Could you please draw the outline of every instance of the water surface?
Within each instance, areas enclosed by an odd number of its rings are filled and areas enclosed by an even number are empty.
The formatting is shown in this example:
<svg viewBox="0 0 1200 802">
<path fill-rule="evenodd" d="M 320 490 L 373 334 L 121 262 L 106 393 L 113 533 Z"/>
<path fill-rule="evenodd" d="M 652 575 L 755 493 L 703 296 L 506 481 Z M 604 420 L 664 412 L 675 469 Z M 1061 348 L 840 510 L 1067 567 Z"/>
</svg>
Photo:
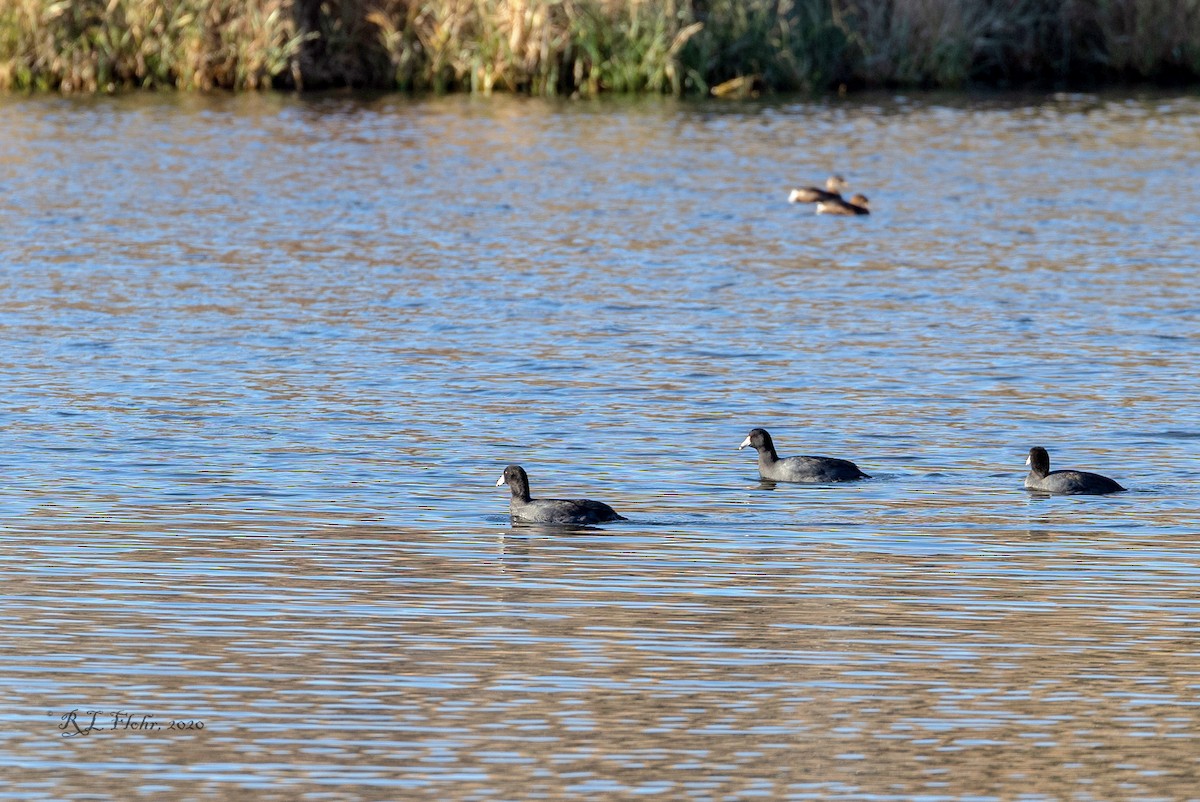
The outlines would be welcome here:
<svg viewBox="0 0 1200 802">
<path fill-rule="evenodd" d="M 142 96 L 86 100 L 0 99 L 0 470 L 0 769 L 3 799 L 618 799 L 1195 799 L 1200 770 L 1200 512 L 1197 405 L 1200 223 L 1199 100 L 1194 95 L 981 97 L 940 96 L 752 104 L 441 99 Z M 631 520 L 578 533 L 510 524 L 498 476 L 508 462 L 527 468 L 535 495 L 601 498 Z M 753 425 L 769 428 L 782 452 L 848 456 L 875 478 L 843 487 L 762 486 L 741 440 Z M 1113 498 L 1042 498 L 1020 489 L 1029 446 L 1046 445 L 1055 466 L 1101 470 L 1131 489 Z M 837 170 L 873 201 L 869 219 L 830 219 L 786 202 L 788 189 Z"/>
</svg>

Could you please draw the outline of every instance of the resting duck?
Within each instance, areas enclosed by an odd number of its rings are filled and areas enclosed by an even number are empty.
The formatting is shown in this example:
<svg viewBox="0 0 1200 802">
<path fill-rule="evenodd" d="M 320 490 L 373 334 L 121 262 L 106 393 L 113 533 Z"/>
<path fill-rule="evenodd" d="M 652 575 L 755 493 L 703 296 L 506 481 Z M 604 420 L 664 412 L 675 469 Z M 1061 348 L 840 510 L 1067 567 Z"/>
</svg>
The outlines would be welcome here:
<svg viewBox="0 0 1200 802">
<path fill-rule="evenodd" d="M 806 187 L 793 189 L 789 196 L 789 203 L 814 203 L 834 199 L 841 200 L 841 192 L 849 185 L 841 175 L 832 175 L 825 181 L 825 190 L 814 187 Z"/>
<path fill-rule="evenodd" d="M 849 216 L 870 214 L 868 207 L 869 201 L 867 197 L 861 194 L 855 194 L 847 201 L 839 197 L 817 201 L 816 214 L 825 214 Z"/>
</svg>

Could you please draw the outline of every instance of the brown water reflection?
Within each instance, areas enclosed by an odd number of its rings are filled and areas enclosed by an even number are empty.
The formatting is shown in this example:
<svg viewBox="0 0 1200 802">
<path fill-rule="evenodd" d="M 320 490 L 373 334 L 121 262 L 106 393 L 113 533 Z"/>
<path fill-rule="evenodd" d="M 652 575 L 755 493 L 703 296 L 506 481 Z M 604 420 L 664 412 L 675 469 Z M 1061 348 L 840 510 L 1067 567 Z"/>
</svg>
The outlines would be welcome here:
<svg viewBox="0 0 1200 802">
<path fill-rule="evenodd" d="M 1186 793 L 1197 773 L 1197 653 L 1194 543 L 1185 539 L 1138 543 L 1114 536 L 1083 540 L 1042 532 L 1036 541 L 994 544 L 981 553 L 905 554 L 887 542 L 830 543 L 810 536 L 723 540 L 695 535 L 543 537 L 500 535 L 489 546 L 410 530 L 349 526 L 297 532 L 295 537 L 131 535 L 122 543 L 82 545 L 68 531 L 7 541 L 7 602 L 5 658 L 9 717 L 6 772 L 12 793 L 31 793 L 51 779 L 56 796 L 88 793 L 87 775 L 236 798 L 239 791 L 270 799 L 321 798 L 328 782 L 343 790 L 332 798 L 616 795 L 656 791 L 678 798 L 766 793 L 770 797 L 1022 793 L 1111 799 Z M 48 713 L 77 705 L 200 719 L 208 726 L 199 734 L 103 732 L 62 740 Z"/>
<path fill-rule="evenodd" d="M 445 799 L 1184 799 L 1196 796 L 1200 561 L 1195 258 L 1200 249 L 1195 143 L 1200 106 L 1193 97 L 883 98 L 816 104 L 545 103 L 521 100 L 157 96 L 85 100 L 9 98 L 0 101 L 0 361 L 5 380 L 0 507 L 0 799 Z M 578 532 L 509 526 L 495 476 L 509 462 L 527 465 L 537 493 L 608 500 L 630 521 Z M 852 457 L 873 479 L 850 487 L 763 487 L 738 443 L 752 425 L 769 427 L 784 452 Z M 1102 470 L 1132 489 L 1112 498 L 1042 498 L 1020 489 L 1025 455 L 1034 443 L 1050 447 L 1056 466 Z M 785 203 L 789 184 L 817 180 L 833 168 L 847 173 L 878 209 L 865 221 L 823 220 Z M 113 712 L 205 723 L 204 730 L 108 730 Z M 62 737 L 70 711 L 106 710 L 95 732 Z"/>
</svg>

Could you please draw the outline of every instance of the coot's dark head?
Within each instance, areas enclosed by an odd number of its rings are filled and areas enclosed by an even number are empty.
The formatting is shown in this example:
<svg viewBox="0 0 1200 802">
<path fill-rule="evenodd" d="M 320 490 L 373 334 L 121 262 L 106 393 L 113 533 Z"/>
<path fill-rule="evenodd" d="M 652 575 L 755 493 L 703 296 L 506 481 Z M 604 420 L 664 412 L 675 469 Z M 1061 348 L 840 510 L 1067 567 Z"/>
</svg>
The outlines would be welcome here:
<svg viewBox="0 0 1200 802">
<path fill-rule="evenodd" d="M 1030 467 L 1033 473 L 1040 476 L 1044 476 L 1049 473 L 1050 467 L 1050 459 L 1047 450 L 1042 447 L 1033 447 L 1030 450 L 1026 464 Z"/>
<path fill-rule="evenodd" d="M 496 481 L 496 486 L 509 485 L 513 497 L 523 500 L 529 500 L 530 496 L 528 477 L 524 469 L 517 465 L 510 465 L 505 468 L 500 479 Z"/>
<path fill-rule="evenodd" d="M 756 428 L 751 430 L 743 442 L 739 445 L 739 451 L 748 445 L 751 446 L 761 453 L 765 451 L 769 453 L 775 453 L 775 448 L 772 439 L 768 432 L 761 428 Z"/>
</svg>

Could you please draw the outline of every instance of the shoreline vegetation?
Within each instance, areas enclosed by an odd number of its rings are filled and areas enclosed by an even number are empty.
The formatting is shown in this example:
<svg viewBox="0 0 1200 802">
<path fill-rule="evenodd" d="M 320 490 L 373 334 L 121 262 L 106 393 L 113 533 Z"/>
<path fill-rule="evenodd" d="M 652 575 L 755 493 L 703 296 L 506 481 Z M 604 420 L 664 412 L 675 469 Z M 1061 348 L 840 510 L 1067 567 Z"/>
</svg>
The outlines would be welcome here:
<svg viewBox="0 0 1200 802">
<path fill-rule="evenodd" d="M 597 0 L 70 0 L 0 0 L 0 90 L 96 93 L 137 89 L 224 90 L 363 88 L 411 91 L 580 95 L 633 92 L 746 96 L 763 91 L 823 92 L 873 88 L 1055 87 L 1092 88 L 1121 83 L 1176 85 L 1200 82 L 1200 0 Z"/>
</svg>

